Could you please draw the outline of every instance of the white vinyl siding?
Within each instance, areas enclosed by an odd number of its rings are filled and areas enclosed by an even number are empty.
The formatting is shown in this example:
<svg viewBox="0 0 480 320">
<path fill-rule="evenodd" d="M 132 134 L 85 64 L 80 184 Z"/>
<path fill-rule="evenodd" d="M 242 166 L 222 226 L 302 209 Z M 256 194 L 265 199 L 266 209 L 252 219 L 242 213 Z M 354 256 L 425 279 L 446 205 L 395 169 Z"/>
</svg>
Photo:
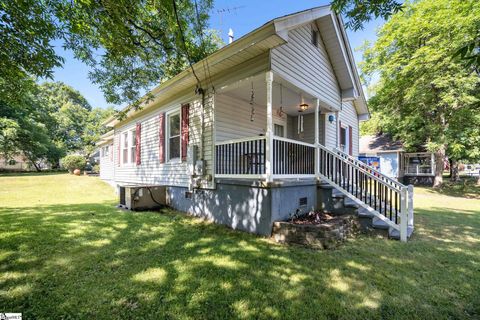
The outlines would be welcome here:
<svg viewBox="0 0 480 320">
<path fill-rule="evenodd" d="M 215 104 L 216 128 L 216 138 L 217 142 L 241 138 L 265 135 L 266 132 L 267 122 L 266 106 L 259 105 L 255 105 L 254 121 L 251 121 L 251 105 L 245 101 L 225 94 L 216 95 Z M 275 124 L 284 126 L 285 130 L 287 130 L 287 116 L 279 117 L 275 111 L 273 116 Z"/>
<path fill-rule="evenodd" d="M 109 144 L 109 145 L 102 147 L 102 150 L 100 158 L 100 178 L 104 180 L 113 180 L 114 172 L 114 164 L 112 160 L 113 158 L 111 153 L 114 152 L 113 144 Z"/>
<path fill-rule="evenodd" d="M 312 94 L 318 97 L 325 104 L 331 107 L 338 109 L 340 105 L 340 90 L 331 64 L 323 43 L 319 37 L 318 47 L 312 46 L 312 29 L 311 24 L 289 31 L 287 43 L 271 50 L 271 66 L 272 70 L 294 84 L 307 89 Z"/>
</svg>

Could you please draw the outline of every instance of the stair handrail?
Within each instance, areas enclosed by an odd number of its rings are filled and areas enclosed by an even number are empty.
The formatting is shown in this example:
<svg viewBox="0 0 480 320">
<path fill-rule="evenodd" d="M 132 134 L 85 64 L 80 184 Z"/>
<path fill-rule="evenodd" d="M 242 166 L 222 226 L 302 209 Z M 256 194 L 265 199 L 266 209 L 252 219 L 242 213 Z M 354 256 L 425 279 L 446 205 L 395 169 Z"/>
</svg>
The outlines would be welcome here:
<svg viewBox="0 0 480 320">
<path fill-rule="evenodd" d="M 348 159 L 356 164 L 361 167 L 367 168 L 367 170 L 371 171 L 381 177 L 381 179 L 385 180 L 389 183 L 394 185 L 399 189 L 406 186 L 398 181 L 387 176 L 378 170 L 371 166 L 363 162 L 348 154 L 337 148 L 333 148 L 334 151 L 339 154 L 343 157 Z"/>
<path fill-rule="evenodd" d="M 393 184 L 382 179 L 378 177 L 384 175 L 380 173 L 377 175 L 369 171 L 371 171 L 368 166 L 366 170 L 364 165 L 360 165 L 352 161 L 348 161 L 348 164 L 352 165 L 358 169 L 362 172 L 366 174 L 371 178 L 377 181 L 386 186 L 394 189 L 398 191 L 400 191 L 402 187 L 407 188 L 399 183 L 392 185 Z M 331 149 L 320 144 L 319 143 L 319 148 L 329 153 L 335 157 L 342 161 L 347 162 L 347 160 L 336 152 Z M 363 161 L 362 164 L 364 164 Z"/>
</svg>

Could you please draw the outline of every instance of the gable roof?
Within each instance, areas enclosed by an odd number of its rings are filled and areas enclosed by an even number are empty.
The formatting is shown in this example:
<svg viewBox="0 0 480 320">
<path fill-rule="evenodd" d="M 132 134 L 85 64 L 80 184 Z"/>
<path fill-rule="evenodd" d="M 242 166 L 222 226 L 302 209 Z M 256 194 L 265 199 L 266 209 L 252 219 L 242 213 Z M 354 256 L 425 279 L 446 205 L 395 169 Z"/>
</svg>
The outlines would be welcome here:
<svg viewBox="0 0 480 320">
<path fill-rule="evenodd" d="M 363 154 L 389 152 L 400 152 L 405 151 L 403 147 L 403 143 L 397 140 L 393 140 L 389 135 L 368 135 L 360 137 L 359 153 Z"/>
<path fill-rule="evenodd" d="M 193 65 L 196 75 L 203 81 L 223 71 L 264 53 L 275 47 L 288 42 L 288 31 L 323 17 L 330 19 L 336 27 L 337 44 L 342 52 L 344 67 L 333 65 L 338 79 L 350 78 L 352 87 L 348 88 L 349 84 L 339 83 L 342 93 L 352 88 L 354 95 L 354 102 L 358 115 L 368 115 L 368 109 L 351 51 L 341 18 L 331 10 L 330 6 L 326 5 L 305 10 L 273 19 L 220 49 Z M 143 110 L 149 109 L 157 105 L 160 100 L 165 100 L 196 86 L 196 80 L 190 67 L 177 75 L 155 87 L 150 93 L 154 97 L 153 101 L 150 100 L 143 105 Z M 121 122 L 112 117 L 103 122 L 109 126 L 113 126 Z M 127 119 L 140 111 L 132 110 L 127 115 Z M 329 49 L 332 44 L 326 45 Z M 347 72 L 348 76 L 342 74 Z"/>
</svg>

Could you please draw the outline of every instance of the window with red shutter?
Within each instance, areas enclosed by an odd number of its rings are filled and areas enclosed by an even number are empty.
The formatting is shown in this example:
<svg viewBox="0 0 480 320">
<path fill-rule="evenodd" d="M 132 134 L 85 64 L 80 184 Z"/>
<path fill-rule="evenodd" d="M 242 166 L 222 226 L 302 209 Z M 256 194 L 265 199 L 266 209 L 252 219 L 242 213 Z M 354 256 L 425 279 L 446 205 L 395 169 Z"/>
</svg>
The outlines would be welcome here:
<svg viewBox="0 0 480 320">
<path fill-rule="evenodd" d="M 189 109 L 190 105 L 188 104 L 184 104 L 181 108 L 181 155 L 182 161 L 185 161 L 187 157 L 187 148 L 189 140 Z"/>
</svg>

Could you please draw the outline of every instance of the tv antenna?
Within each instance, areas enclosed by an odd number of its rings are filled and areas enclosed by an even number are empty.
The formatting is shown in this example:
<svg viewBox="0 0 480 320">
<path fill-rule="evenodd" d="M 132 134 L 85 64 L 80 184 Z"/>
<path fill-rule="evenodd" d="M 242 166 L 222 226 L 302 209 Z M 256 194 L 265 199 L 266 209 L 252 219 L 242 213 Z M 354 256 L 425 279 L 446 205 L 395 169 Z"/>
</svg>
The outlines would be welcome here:
<svg viewBox="0 0 480 320">
<path fill-rule="evenodd" d="M 224 15 L 233 14 L 237 14 L 238 10 L 242 9 L 246 7 L 245 5 L 241 5 L 243 6 L 228 7 L 216 9 L 216 12 L 219 16 L 219 30 L 221 35 L 223 32 L 222 27 L 223 23 L 223 19 Z"/>
</svg>

